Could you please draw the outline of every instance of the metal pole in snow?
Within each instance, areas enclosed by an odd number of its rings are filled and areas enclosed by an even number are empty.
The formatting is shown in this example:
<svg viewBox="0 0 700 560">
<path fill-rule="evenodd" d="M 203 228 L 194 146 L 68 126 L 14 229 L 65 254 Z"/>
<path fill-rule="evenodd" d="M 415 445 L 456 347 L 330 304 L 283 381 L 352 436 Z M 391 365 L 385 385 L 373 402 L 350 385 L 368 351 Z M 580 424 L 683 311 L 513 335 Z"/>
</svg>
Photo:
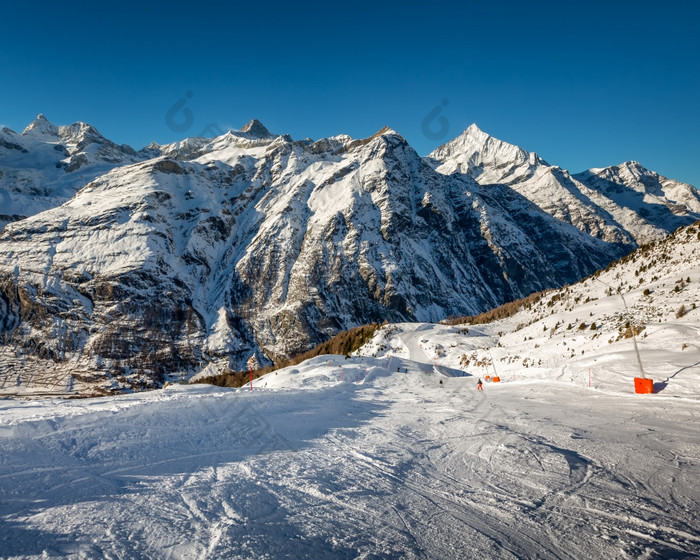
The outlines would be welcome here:
<svg viewBox="0 0 700 560">
<path fill-rule="evenodd" d="M 637 354 L 637 362 L 639 365 L 639 370 L 642 375 L 642 379 L 646 379 L 646 375 L 644 375 L 644 369 L 642 366 L 642 359 L 639 353 L 639 349 L 637 346 L 637 333 L 635 333 L 634 323 L 632 321 L 632 316 L 625 300 L 625 296 L 623 295 L 622 290 L 617 290 L 620 296 L 625 307 L 625 313 L 630 323 L 630 329 L 632 329 L 632 341 L 634 344 L 634 353 Z M 600 283 L 605 285 L 612 290 L 612 286 L 606 282 L 603 282 L 600 278 L 596 278 Z"/>
<path fill-rule="evenodd" d="M 641 358 L 639 352 L 636 338 L 635 325 L 633 324 L 632 317 L 627 306 L 626 301 L 623 294 L 620 289 L 618 292 L 622 299 L 627 317 L 630 323 L 630 328 L 632 332 L 633 339 L 633 343 L 642 379 L 646 379 L 645 373 L 642 364 Z M 603 281 L 598 278 L 597 280 L 612 289 L 610 285 Z"/>
<path fill-rule="evenodd" d="M 249 359 L 247 363 L 249 368 L 250 378 L 250 389 L 252 392 L 253 388 L 253 368 L 257 369 L 259 366 L 259 364 L 255 355 L 254 353 Z"/>
<path fill-rule="evenodd" d="M 634 347 L 637 359 L 641 374 L 642 379 L 646 378 L 638 348 L 636 337 L 635 328 L 634 324 L 632 323 L 631 316 L 627 307 L 624 296 L 620 291 L 620 295 L 623 301 L 627 314 L 630 319 L 630 327 L 632 331 Z"/>
<path fill-rule="evenodd" d="M 498 377 L 498 372 L 497 372 L 495 364 L 495 360 L 493 358 L 490 348 L 487 348 L 489 355 L 491 359 L 492 364 L 494 371 L 495 376 Z"/>
</svg>

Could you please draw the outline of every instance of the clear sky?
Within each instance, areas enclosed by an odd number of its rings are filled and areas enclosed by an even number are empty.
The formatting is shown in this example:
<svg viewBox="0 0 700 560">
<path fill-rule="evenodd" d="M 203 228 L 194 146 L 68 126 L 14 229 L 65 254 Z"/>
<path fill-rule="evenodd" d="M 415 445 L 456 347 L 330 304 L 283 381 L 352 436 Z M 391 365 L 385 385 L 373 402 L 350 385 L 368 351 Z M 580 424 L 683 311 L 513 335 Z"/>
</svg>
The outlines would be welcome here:
<svg viewBox="0 0 700 560">
<path fill-rule="evenodd" d="M 41 112 L 57 125 L 85 120 L 116 142 L 140 148 L 152 141 L 164 143 L 200 134 L 211 136 L 218 130 L 237 129 L 256 116 L 273 132 L 315 138 L 344 133 L 360 139 L 387 125 L 401 133 L 422 156 L 454 137 L 474 122 L 487 133 L 540 154 L 545 160 L 575 172 L 634 159 L 662 174 L 700 186 L 700 6 L 694 1 L 487 2 L 292 2 L 152 2 L 8 2 L 0 15 L 0 123 L 19 132 Z"/>
</svg>

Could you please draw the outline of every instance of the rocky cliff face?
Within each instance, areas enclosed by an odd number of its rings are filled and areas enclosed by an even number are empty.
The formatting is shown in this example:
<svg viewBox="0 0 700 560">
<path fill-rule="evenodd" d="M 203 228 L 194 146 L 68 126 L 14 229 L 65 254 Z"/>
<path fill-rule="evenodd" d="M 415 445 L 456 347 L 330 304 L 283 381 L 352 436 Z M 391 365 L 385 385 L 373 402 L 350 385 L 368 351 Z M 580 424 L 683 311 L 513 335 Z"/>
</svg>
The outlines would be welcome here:
<svg viewBox="0 0 700 560">
<path fill-rule="evenodd" d="M 505 181 L 481 185 L 468 173 L 434 169 L 436 159 L 420 158 L 401 136 L 388 128 L 363 141 L 340 136 L 313 142 L 272 135 L 258 122 L 244 130 L 212 139 L 192 139 L 168 146 L 151 146 L 148 159 L 116 167 L 88 183 L 63 205 L 7 225 L 0 234 L 0 384 L 53 385 L 69 392 L 88 386 L 110 390 L 158 385 L 167 377 L 185 377 L 206 369 L 242 368 L 251 353 L 266 361 L 287 357 L 350 327 L 374 321 L 435 321 L 451 315 L 476 313 L 535 291 L 574 282 L 632 249 L 631 233 L 608 239 L 585 232 L 569 220 L 558 220 Z M 512 168 L 544 165 L 539 158 L 517 155 Z"/>
</svg>

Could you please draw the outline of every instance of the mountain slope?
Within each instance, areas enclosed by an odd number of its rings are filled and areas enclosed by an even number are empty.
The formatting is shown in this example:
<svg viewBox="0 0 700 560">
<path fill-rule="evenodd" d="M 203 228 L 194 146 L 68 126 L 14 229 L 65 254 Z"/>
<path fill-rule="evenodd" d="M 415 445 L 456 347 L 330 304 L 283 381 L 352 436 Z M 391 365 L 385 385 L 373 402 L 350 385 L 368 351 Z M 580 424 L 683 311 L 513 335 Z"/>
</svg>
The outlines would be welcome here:
<svg viewBox="0 0 700 560">
<path fill-rule="evenodd" d="M 19 134 L 5 127 L 0 132 L 0 229 L 8 223 L 60 205 L 68 200 L 80 188 L 90 181 L 116 167 L 143 160 L 146 156 L 138 153 L 126 145 L 118 145 L 103 137 L 94 127 L 81 122 L 66 126 L 55 126 L 41 114 Z"/>
<path fill-rule="evenodd" d="M 437 171 L 446 174 L 463 173 L 471 176 L 482 185 L 498 183 L 506 184 L 551 215 L 603 240 L 635 246 L 659 239 L 679 227 L 700 219 L 700 193 L 691 186 L 667 179 L 645 169 L 635 162 L 629 162 L 618 167 L 572 175 L 567 171 L 547 163 L 537 155 L 492 137 L 482 131 L 475 125 L 471 125 L 463 134 L 432 152 L 427 158 Z"/>
<path fill-rule="evenodd" d="M 390 358 L 418 361 L 435 367 L 435 374 L 453 375 L 457 372 L 483 378 L 498 375 L 503 383 L 545 381 L 595 389 L 611 394 L 629 394 L 634 392 L 633 377 L 647 376 L 653 380 L 655 393 L 663 397 L 696 399 L 699 394 L 697 381 L 700 374 L 700 263 L 696 257 L 700 252 L 700 226 L 700 221 L 682 228 L 660 241 L 645 245 L 588 278 L 561 289 L 547 291 L 500 310 L 501 319 L 490 322 L 479 320 L 438 325 L 388 325 L 378 332 L 373 341 L 358 351 L 359 355 L 376 357 L 380 364 Z M 262 387 L 264 377 L 257 381 Z"/>
<path fill-rule="evenodd" d="M 0 361 L 21 385 L 35 369 L 34 359 L 47 360 L 68 390 L 100 372 L 109 388 L 159 383 L 166 373 L 186 375 L 207 367 L 242 367 L 251 353 L 259 352 L 262 360 L 287 357 L 350 327 L 373 321 L 438 320 L 450 315 L 475 313 L 535 291 L 574 281 L 627 252 L 625 247 L 598 240 L 554 219 L 506 186 L 483 188 L 465 175 L 446 176 L 435 172 L 396 132 L 386 129 L 360 142 L 344 136 L 313 142 L 241 132 L 163 149 L 182 161 L 163 156 L 115 169 L 85 187 L 63 206 L 8 225 L 0 235 L 0 316 L 5 343 L 0 350 Z"/>
<path fill-rule="evenodd" d="M 420 158 L 402 137 L 388 127 L 363 140 L 342 135 L 315 141 L 272 135 L 258 120 L 214 139 L 191 138 L 165 146 L 153 144 L 135 154 L 109 143 L 87 124 L 55 127 L 41 116 L 20 135 L 4 130 L 3 155 L 38 181 L 55 173 L 64 174 L 46 190 L 56 195 L 58 186 L 90 177 L 103 165 L 110 170 L 89 182 L 62 205 L 8 224 L 0 233 L 0 363 L 4 387 L 50 387 L 69 392 L 96 387 L 107 390 L 158 385 L 166 379 L 242 367 L 253 353 L 264 363 L 299 353 L 343 330 L 373 321 L 437 321 L 452 315 L 474 314 L 537 291 L 573 283 L 630 251 L 645 233 L 657 235 L 674 222 L 658 211 L 643 219 L 644 204 L 626 207 L 610 186 L 598 192 L 592 178 L 590 188 L 532 154 L 489 137 L 474 127 L 429 158 Z M 693 188 L 658 179 L 667 193 L 656 192 L 655 204 L 677 195 L 675 211 L 683 221 L 692 214 Z M 40 163 L 54 162 L 56 147 L 68 154 L 50 174 Z M 57 199 L 21 189 L 15 194 L 53 203 Z M 613 208 L 622 221 L 602 207 Z"/>
</svg>

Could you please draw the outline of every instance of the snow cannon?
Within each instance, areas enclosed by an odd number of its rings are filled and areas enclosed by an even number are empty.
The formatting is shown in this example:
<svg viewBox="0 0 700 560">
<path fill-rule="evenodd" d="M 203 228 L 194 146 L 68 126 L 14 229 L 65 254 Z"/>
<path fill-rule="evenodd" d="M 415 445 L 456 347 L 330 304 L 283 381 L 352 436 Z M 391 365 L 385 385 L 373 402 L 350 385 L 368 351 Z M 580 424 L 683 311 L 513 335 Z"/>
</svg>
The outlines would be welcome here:
<svg viewBox="0 0 700 560">
<path fill-rule="evenodd" d="M 646 378 L 635 377 L 634 379 L 635 393 L 642 394 L 648 394 L 653 393 L 653 380 Z"/>
</svg>

